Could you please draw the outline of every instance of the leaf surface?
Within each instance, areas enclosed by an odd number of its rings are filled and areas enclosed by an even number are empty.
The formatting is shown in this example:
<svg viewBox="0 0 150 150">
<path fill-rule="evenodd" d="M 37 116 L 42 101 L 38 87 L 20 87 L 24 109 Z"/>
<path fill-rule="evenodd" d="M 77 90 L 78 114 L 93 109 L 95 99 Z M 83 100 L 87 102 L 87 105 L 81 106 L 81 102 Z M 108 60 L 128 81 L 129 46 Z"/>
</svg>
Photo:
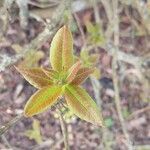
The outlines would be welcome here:
<svg viewBox="0 0 150 150">
<path fill-rule="evenodd" d="M 78 85 L 84 82 L 89 75 L 94 72 L 94 69 L 92 68 L 85 68 L 87 67 L 83 68 L 79 69 L 79 70 L 75 77 L 71 82 L 71 84 L 76 85 Z"/>
<path fill-rule="evenodd" d="M 68 106 L 74 113 L 76 115 L 80 118 L 89 122 L 96 125 L 103 126 L 103 121 L 102 116 L 99 109 L 96 105 L 96 104 L 84 89 L 78 86 L 68 85 L 65 88 L 65 95 L 66 101 L 68 105 Z"/>
<path fill-rule="evenodd" d="M 67 78 L 67 81 L 70 83 L 75 77 L 81 67 L 81 63 L 82 65 L 81 61 L 79 61 L 75 63 L 69 70 L 69 74 Z"/>
<path fill-rule="evenodd" d="M 59 76 L 58 72 L 51 69 L 46 68 L 42 68 L 43 72 L 51 79 L 53 80 L 54 79 L 58 79 L 59 77 Z"/>
<path fill-rule="evenodd" d="M 43 72 L 41 68 L 34 68 L 30 69 L 24 68 L 19 67 L 18 69 L 16 66 L 16 68 L 23 76 L 29 83 L 39 89 L 44 87 L 52 85 L 52 82 L 48 76 Z"/>
<path fill-rule="evenodd" d="M 26 117 L 30 117 L 36 114 L 38 114 L 42 112 L 54 104 L 60 95 L 62 90 L 61 86 L 52 86 L 50 87 L 46 87 L 42 89 L 37 91 L 36 93 L 31 96 L 24 109 L 24 114 Z"/>
<path fill-rule="evenodd" d="M 51 43 L 50 52 L 50 61 L 53 69 L 59 72 L 63 71 L 62 70 L 66 71 L 72 66 L 73 62 L 73 42 L 72 35 L 70 31 L 67 26 L 64 26 L 58 30 Z"/>
</svg>

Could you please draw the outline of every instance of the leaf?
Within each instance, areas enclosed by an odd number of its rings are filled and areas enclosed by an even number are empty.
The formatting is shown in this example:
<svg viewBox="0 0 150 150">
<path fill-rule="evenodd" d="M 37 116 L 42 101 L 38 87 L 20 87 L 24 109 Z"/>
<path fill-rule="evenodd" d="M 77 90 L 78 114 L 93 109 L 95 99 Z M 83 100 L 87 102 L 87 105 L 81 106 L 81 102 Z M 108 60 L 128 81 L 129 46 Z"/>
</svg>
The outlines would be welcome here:
<svg viewBox="0 0 150 150">
<path fill-rule="evenodd" d="M 51 79 L 53 80 L 54 79 L 58 79 L 59 77 L 59 76 L 58 72 L 51 69 L 46 68 L 42 68 L 43 72 Z"/>
<path fill-rule="evenodd" d="M 26 131 L 25 134 L 28 138 L 32 140 L 32 139 L 35 140 L 39 145 L 42 141 L 42 137 L 40 131 L 40 122 L 38 120 L 34 119 L 32 125 L 33 129 L 29 130 Z"/>
<path fill-rule="evenodd" d="M 74 113 L 76 115 L 80 118 L 89 122 L 96 125 L 103 126 L 103 121 L 102 116 L 99 109 L 96 105 L 95 103 L 85 90 L 78 86 L 68 85 L 65 88 L 65 95 L 66 101 L 68 105 L 68 106 Z"/>
<path fill-rule="evenodd" d="M 71 68 L 70 67 L 69 74 L 66 80 L 70 83 L 75 77 L 81 67 L 81 61 L 76 62 Z"/>
<path fill-rule="evenodd" d="M 76 75 L 76 76 L 71 82 L 71 84 L 78 85 L 82 83 L 82 81 L 83 83 L 85 79 L 86 81 L 86 79 L 90 74 L 94 72 L 94 69 L 92 68 L 81 68 Z"/>
<path fill-rule="evenodd" d="M 59 96 L 60 96 L 62 90 L 61 86 L 52 86 L 50 87 L 46 87 L 40 90 L 39 90 L 31 96 L 24 109 L 24 114 L 26 117 L 30 117 L 36 114 L 38 114 L 42 112 L 54 104 Z"/>
<path fill-rule="evenodd" d="M 70 31 L 67 26 L 64 26 L 58 30 L 52 41 L 50 51 L 50 60 L 52 68 L 57 71 L 60 72 L 63 70 L 66 71 L 73 65 L 73 42 L 72 35 Z"/>
<path fill-rule="evenodd" d="M 19 67 L 18 69 L 16 66 L 16 68 L 23 76 L 29 83 L 37 88 L 41 88 L 52 85 L 52 82 L 48 76 L 43 72 L 41 68 L 36 68 L 30 69 L 24 68 L 26 69 Z"/>
</svg>

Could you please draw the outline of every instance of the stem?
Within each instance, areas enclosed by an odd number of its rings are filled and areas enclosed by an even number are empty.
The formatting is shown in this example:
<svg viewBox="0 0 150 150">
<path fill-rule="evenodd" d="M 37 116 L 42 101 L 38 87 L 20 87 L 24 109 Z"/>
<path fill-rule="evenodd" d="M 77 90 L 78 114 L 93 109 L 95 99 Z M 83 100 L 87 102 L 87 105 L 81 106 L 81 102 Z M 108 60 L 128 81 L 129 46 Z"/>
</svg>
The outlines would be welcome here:
<svg viewBox="0 0 150 150">
<path fill-rule="evenodd" d="M 101 86 L 98 80 L 92 77 L 90 77 L 91 82 L 93 87 L 94 95 L 96 102 L 99 108 L 102 110 L 101 105 L 102 107 L 102 101 L 100 97 L 101 97 Z M 98 128 L 98 131 L 100 135 L 100 139 L 101 137 L 100 141 L 102 141 L 102 145 L 101 145 L 96 149 L 99 150 L 97 149 L 102 149 L 111 150 L 111 149 L 108 143 L 109 139 L 109 137 L 107 136 L 109 133 L 108 129 L 104 127 L 105 128 Z"/>
<path fill-rule="evenodd" d="M 81 26 L 80 20 L 76 12 L 73 14 L 77 24 L 79 31 L 80 31 L 83 42 L 83 47 L 86 47 L 87 43 L 85 35 L 82 27 Z"/>
<path fill-rule="evenodd" d="M 6 138 L 5 135 L 1 135 L 1 138 L 4 143 L 9 149 L 13 150 L 12 146 L 10 144 Z"/>
<path fill-rule="evenodd" d="M 0 136 L 1 136 L 6 132 L 10 129 L 9 128 L 13 127 L 18 121 L 22 119 L 23 115 L 22 114 L 17 116 L 9 122 L 4 125 L 0 127 Z"/>
<path fill-rule="evenodd" d="M 113 54 L 112 67 L 113 74 L 112 72 L 113 77 L 113 81 L 115 93 L 115 103 L 118 115 L 121 125 L 124 135 L 125 136 L 128 149 L 129 150 L 133 150 L 132 143 L 131 143 L 129 135 L 126 128 L 124 119 L 122 114 L 121 107 L 120 99 L 119 90 L 118 83 L 119 79 L 118 78 L 116 69 L 117 63 L 117 55 L 119 47 L 119 19 L 118 14 L 119 16 L 118 11 L 118 0 L 114 0 L 113 3 L 114 21 L 115 19 L 114 30 L 114 44 L 116 48 Z"/>
<path fill-rule="evenodd" d="M 64 142 L 65 150 L 69 150 L 70 148 L 69 149 L 68 137 L 67 124 L 66 126 L 65 121 L 62 114 L 60 110 L 59 111 L 59 116 L 61 128 L 63 136 Z"/>
<path fill-rule="evenodd" d="M 128 150 L 132 150 L 133 148 L 132 147 L 132 143 L 131 143 L 129 135 L 126 128 L 124 119 L 122 115 L 121 106 L 119 92 L 118 83 L 118 79 L 116 71 L 114 68 L 115 68 L 113 64 L 112 66 L 113 70 L 113 81 L 115 93 L 115 103 L 119 119 L 121 124 L 122 130 L 126 139 L 128 148 Z"/>
<path fill-rule="evenodd" d="M 98 0 L 91 0 L 91 4 L 93 5 L 94 12 L 95 20 L 98 25 L 100 25 L 100 29 L 102 26 L 102 21 L 100 17 L 98 6 Z"/>
</svg>

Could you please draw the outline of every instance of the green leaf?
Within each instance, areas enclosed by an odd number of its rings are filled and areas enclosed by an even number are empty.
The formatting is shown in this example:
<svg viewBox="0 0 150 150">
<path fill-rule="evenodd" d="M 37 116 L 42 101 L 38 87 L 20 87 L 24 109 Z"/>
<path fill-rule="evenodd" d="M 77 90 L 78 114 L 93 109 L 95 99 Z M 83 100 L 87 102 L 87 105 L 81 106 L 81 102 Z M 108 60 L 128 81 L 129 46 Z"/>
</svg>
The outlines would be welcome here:
<svg viewBox="0 0 150 150">
<path fill-rule="evenodd" d="M 89 75 L 94 72 L 94 69 L 92 68 L 83 68 L 79 69 L 79 70 L 75 77 L 71 82 L 71 84 L 76 85 L 78 85 L 84 82 Z"/>
<path fill-rule="evenodd" d="M 66 80 L 67 80 L 69 84 L 75 77 L 81 67 L 81 61 L 79 61 L 75 63 L 69 70 L 69 74 Z"/>
<path fill-rule="evenodd" d="M 103 126 L 103 119 L 101 113 L 99 109 L 96 105 L 96 104 L 88 94 L 85 90 L 78 86 L 68 85 L 66 85 L 65 90 L 65 95 L 66 101 L 68 105 L 68 106 L 74 113 L 76 115 L 80 118 L 89 122 L 96 125 Z"/>
<path fill-rule="evenodd" d="M 42 137 L 40 131 L 40 122 L 38 120 L 34 119 L 32 125 L 32 129 L 31 130 L 27 130 L 25 133 L 25 134 L 28 138 L 32 140 L 32 139 L 35 140 L 39 145 L 42 141 Z"/>
<path fill-rule="evenodd" d="M 18 69 L 16 66 L 16 68 L 23 76 L 29 83 L 39 89 L 44 87 L 49 86 L 53 84 L 49 77 L 43 72 L 41 68 L 35 68 L 31 69 L 23 68 L 19 67 Z"/>
<path fill-rule="evenodd" d="M 58 98 L 61 94 L 62 90 L 61 86 L 53 86 L 49 87 L 46 87 L 40 90 L 39 90 L 31 96 L 24 109 L 24 114 L 26 117 L 30 117 L 36 114 L 38 114 L 42 112 L 51 106 L 56 102 Z"/>
<path fill-rule="evenodd" d="M 50 51 L 50 60 L 52 68 L 57 71 L 60 72 L 63 70 L 66 71 L 73 65 L 73 42 L 72 35 L 70 31 L 67 26 L 64 26 L 58 30 L 52 41 Z"/>
<path fill-rule="evenodd" d="M 42 68 L 43 72 L 51 79 L 53 80 L 54 79 L 58 79 L 59 77 L 59 73 L 58 72 L 51 69 L 46 68 Z"/>
</svg>

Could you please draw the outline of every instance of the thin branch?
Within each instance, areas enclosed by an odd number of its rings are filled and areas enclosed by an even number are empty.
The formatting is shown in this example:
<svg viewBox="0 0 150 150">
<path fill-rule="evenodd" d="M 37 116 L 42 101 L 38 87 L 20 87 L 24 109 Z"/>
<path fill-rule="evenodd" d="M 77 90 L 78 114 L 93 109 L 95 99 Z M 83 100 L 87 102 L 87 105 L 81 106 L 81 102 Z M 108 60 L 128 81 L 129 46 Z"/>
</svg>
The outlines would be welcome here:
<svg viewBox="0 0 150 150">
<path fill-rule="evenodd" d="M 123 52 L 118 48 L 114 45 L 113 44 L 109 44 L 105 47 L 108 48 L 106 50 L 109 54 L 113 56 L 113 55 L 116 50 L 116 47 L 118 50 L 117 55 L 117 59 L 121 61 L 123 61 L 132 65 L 137 68 L 141 67 L 144 63 L 143 58 L 141 57 L 135 56 L 131 54 L 127 54 Z"/>
<path fill-rule="evenodd" d="M 135 148 L 133 149 L 138 150 L 149 150 L 150 146 L 150 145 L 138 145 L 133 147 Z"/>
<path fill-rule="evenodd" d="M 59 1 L 48 2 L 50 1 L 45 2 L 33 1 L 29 0 L 28 3 L 31 5 L 41 8 L 48 8 L 57 6 L 59 3 Z"/>
<path fill-rule="evenodd" d="M 81 28 L 81 24 L 78 16 L 76 13 L 76 12 L 73 14 L 77 24 L 79 30 L 81 34 L 82 39 L 84 44 L 83 47 L 86 46 L 86 42 L 87 44 L 86 39 L 82 26 Z"/>
<path fill-rule="evenodd" d="M 27 29 L 28 21 L 29 14 L 28 5 L 28 0 L 23 0 L 25 1 L 19 0 L 16 1 L 19 7 L 19 14 L 20 20 L 20 24 L 23 29 Z"/>
<path fill-rule="evenodd" d="M 92 5 L 93 3 L 94 14 L 96 23 L 100 25 L 101 28 L 102 26 L 102 21 L 100 17 L 98 6 L 98 0 L 91 0 Z"/>
<path fill-rule="evenodd" d="M 129 150 L 133 150 L 132 143 L 131 143 L 129 135 L 126 128 L 124 119 L 122 115 L 121 106 L 120 99 L 119 90 L 118 83 L 119 81 L 116 70 L 117 62 L 118 49 L 119 45 L 119 19 L 118 14 L 119 16 L 118 11 L 118 0 L 114 0 L 113 3 L 114 21 L 115 19 L 114 32 L 114 44 L 116 47 L 116 49 L 113 54 L 112 66 L 113 74 L 113 81 L 115 93 L 115 103 L 117 110 L 118 115 L 121 125 L 123 132 L 125 136 L 128 149 Z"/>
<path fill-rule="evenodd" d="M 64 140 L 65 150 L 69 150 L 70 148 L 69 149 L 68 137 L 67 124 L 66 126 L 65 121 L 62 114 L 60 110 L 59 111 L 59 116 L 61 128 Z"/>
<path fill-rule="evenodd" d="M 150 111 L 150 105 L 147 106 L 136 111 L 131 114 L 128 118 L 128 120 L 129 120 L 138 115 L 147 111 Z"/>
<path fill-rule="evenodd" d="M 92 77 L 90 77 L 91 82 L 93 87 L 94 94 L 96 101 L 97 104 L 100 108 L 102 104 L 102 100 L 100 99 L 101 97 L 101 92 L 100 94 L 101 90 L 101 86 L 100 83 L 96 78 Z"/>
<path fill-rule="evenodd" d="M 9 149 L 13 150 L 12 146 L 10 144 L 6 138 L 5 135 L 1 135 L 1 138 L 4 143 Z"/>
<path fill-rule="evenodd" d="M 4 134 L 6 132 L 12 127 L 19 121 L 23 118 L 23 115 L 22 114 L 17 116 L 9 122 L 4 125 L 0 127 L 0 136 Z"/>
<path fill-rule="evenodd" d="M 129 136 L 125 125 L 124 119 L 122 115 L 121 106 L 119 92 L 118 81 L 118 77 L 117 75 L 115 66 L 116 66 L 115 58 L 113 58 L 112 68 L 113 72 L 113 81 L 115 93 L 115 102 L 117 110 L 118 115 L 122 128 L 124 134 L 127 141 L 127 143 L 129 150 L 132 150 L 132 148 Z"/>
<path fill-rule="evenodd" d="M 143 57 L 135 56 L 131 54 L 127 54 L 119 49 L 120 48 L 117 48 L 118 50 L 117 55 L 117 59 L 118 61 L 122 61 L 124 62 L 132 65 L 136 68 L 141 68 L 142 66 L 147 67 L 150 62 L 149 59 L 144 59 Z M 98 44 L 96 45 L 91 45 L 87 47 L 87 51 L 89 51 L 95 48 L 101 47 L 101 48 L 105 49 L 108 54 L 112 56 L 113 56 L 113 55 L 116 50 L 116 46 L 112 43 L 111 42 L 107 43 L 103 46 Z"/>
<path fill-rule="evenodd" d="M 112 22 L 112 17 L 113 19 L 112 13 L 112 9 L 110 4 L 110 0 L 101 0 L 102 3 L 105 9 L 105 11 L 107 15 L 109 22 Z"/>
<path fill-rule="evenodd" d="M 92 77 L 90 77 L 91 82 L 93 87 L 94 95 L 96 102 L 99 108 L 101 109 L 102 104 L 101 97 L 100 99 L 101 96 L 101 92 L 100 94 L 101 90 L 101 87 L 100 82 L 96 79 Z M 102 134 L 101 142 L 102 140 L 102 143 L 99 147 L 98 149 L 102 149 L 111 150 L 110 147 L 109 147 L 107 142 L 108 140 L 107 134 L 109 134 L 109 132 L 107 128 L 98 128 L 98 130 L 100 134 L 101 136 Z"/>
<path fill-rule="evenodd" d="M 113 21 L 113 11 L 111 5 L 112 7 L 112 4 L 110 0 L 100 0 L 105 10 L 108 20 L 109 23 L 107 24 L 107 28 L 105 32 L 105 36 L 107 40 L 111 40 L 111 39 L 113 32 L 113 24 L 114 26 Z"/>
</svg>

